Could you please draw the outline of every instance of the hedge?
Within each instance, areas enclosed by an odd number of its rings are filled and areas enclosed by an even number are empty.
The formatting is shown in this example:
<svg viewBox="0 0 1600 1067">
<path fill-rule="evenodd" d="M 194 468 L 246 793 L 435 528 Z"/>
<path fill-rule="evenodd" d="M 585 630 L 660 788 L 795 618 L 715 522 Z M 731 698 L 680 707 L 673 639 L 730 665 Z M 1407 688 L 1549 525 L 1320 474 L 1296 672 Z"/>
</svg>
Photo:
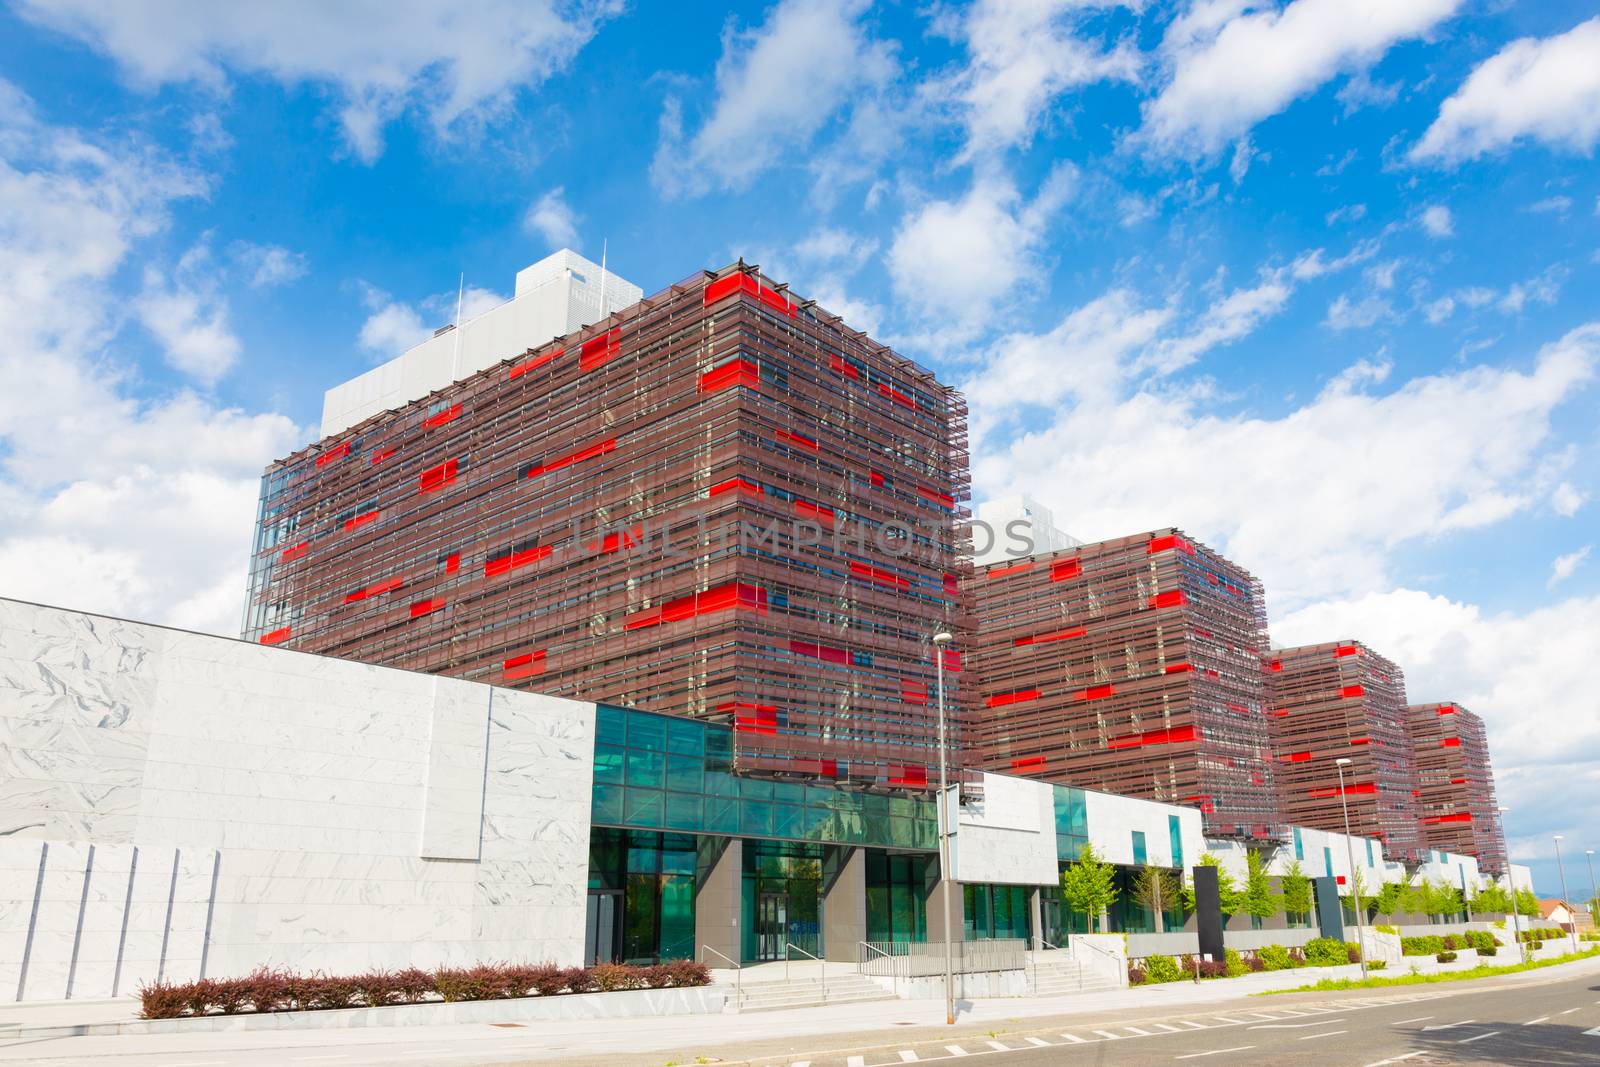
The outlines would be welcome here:
<svg viewBox="0 0 1600 1067">
<path fill-rule="evenodd" d="M 158 982 L 140 986 L 141 1019 L 161 1019 L 240 1013 L 247 1010 L 258 1013 L 414 1004 L 433 999 L 455 1002 L 626 990 L 705 986 L 711 981 L 706 965 L 683 959 L 646 967 L 606 963 L 590 968 L 561 968 L 551 964 L 535 965 L 500 963 L 426 971 L 414 968 L 334 978 L 319 972 L 307 975 L 263 968 L 241 979 L 202 979 L 186 983 Z"/>
<path fill-rule="evenodd" d="M 1566 931 L 1560 929 L 1544 928 L 1537 928 L 1521 931 L 1520 936 L 1523 942 L 1534 942 L 1566 938 L 1570 936 Z"/>
<path fill-rule="evenodd" d="M 1359 962 L 1360 954 L 1357 945 L 1329 938 L 1318 938 L 1307 943 L 1304 950 L 1276 945 L 1264 946 L 1247 956 L 1233 949 L 1225 949 L 1225 960 L 1215 961 L 1186 956 L 1176 959 L 1166 956 L 1151 956 L 1129 966 L 1129 985 L 1155 984 L 1182 980 L 1207 979 L 1239 976 L 1244 974 L 1314 966 L 1334 966 Z"/>
<path fill-rule="evenodd" d="M 1487 931 L 1467 931 L 1461 934 L 1443 935 L 1429 935 L 1401 938 L 1402 955 L 1415 956 L 1436 955 L 1441 952 L 1473 949 L 1483 952 L 1492 952 L 1497 944 L 1494 936 Z"/>
</svg>

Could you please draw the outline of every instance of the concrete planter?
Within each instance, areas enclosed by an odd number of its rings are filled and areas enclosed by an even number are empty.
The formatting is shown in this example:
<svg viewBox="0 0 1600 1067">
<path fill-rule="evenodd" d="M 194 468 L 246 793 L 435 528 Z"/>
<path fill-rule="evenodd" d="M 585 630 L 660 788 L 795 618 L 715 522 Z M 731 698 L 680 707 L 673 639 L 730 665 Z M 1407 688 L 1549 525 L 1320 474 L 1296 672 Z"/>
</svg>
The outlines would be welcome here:
<svg viewBox="0 0 1600 1067">
<path fill-rule="evenodd" d="M 727 988 L 714 986 L 565 995 L 484 1001 L 442 1002 L 329 1010 L 239 1014 L 98 1024 L 58 1028 L 69 1033 L 30 1036 L 98 1036 L 275 1030 L 331 1029 L 380 1026 L 428 1026 L 445 1024 L 622 1018 L 721 1013 L 728 997 Z"/>
</svg>

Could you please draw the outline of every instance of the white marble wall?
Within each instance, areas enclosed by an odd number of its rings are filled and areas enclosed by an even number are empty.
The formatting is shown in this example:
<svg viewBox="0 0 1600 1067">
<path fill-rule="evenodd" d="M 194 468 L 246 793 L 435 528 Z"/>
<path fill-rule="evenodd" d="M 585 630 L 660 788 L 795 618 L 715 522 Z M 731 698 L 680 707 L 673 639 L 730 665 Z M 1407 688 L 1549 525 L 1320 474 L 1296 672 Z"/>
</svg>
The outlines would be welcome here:
<svg viewBox="0 0 1600 1067">
<path fill-rule="evenodd" d="M 1192 867 L 1199 859 L 1205 846 L 1202 830 L 1202 816 L 1198 809 L 1085 790 L 1086 813 L 1091 843 L 1102 861 L 1131 866 L 1135 863 L 1133 835 L 1136 830 L 1145 836 L 1146 862 L 1151 865 Z M 1174 857 L 1168 817 L 1175 815 L 1179 818 L 1181 856 Z"/>
<path fill-rule="evenodd" d="M 961 806 L 952 845 L 952 868 L 959 882 L 1023 885 L 1053 885 L 1058 877 L 1052 786 L 1048 783 L 998 774 L 984 773 L 982 797 Z"/>
<path fill-rule="evenodd" d="M 120 993 L 158 976 L 190 978 L 242 973 L 264 963 L 340 971 L 504 958 L 581 962 L 594 720 L 593 705 L 0 600 L 0 999 L 15 999 L 27 954 L 26 1000 L 65 997 L 70 971 L 73 998 L 110 995 L 121 951 Z M 40 851 L 46 844 L 45 880 L 37 895 Z M 24 943 L 38 897 L 31 951 Z"/>
</svg>

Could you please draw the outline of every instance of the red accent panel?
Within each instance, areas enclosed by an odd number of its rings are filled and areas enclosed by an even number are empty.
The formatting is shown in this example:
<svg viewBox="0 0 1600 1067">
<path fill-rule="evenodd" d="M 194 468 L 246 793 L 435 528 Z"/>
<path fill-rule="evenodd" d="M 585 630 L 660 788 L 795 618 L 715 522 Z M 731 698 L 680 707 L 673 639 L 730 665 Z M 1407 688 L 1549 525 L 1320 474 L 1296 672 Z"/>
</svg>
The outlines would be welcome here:
<svg viewBox="0 0 1600 1067">
<path fill-rule="evenodd" d="M 777 730 L 777 707 L 772 705 L 763 705 L 741 702 L 730 702 L 718 706 L 718 712 L 732 712 L 734 716 L 734 728 L 736 732 L 745 732 L 775 737 Z"/>
<path fill-rule="evenodd" d="M 447 601 L 443 598 L 435 598 L 413 603 L 410 607 L 410 617 L 414 619 L 441 609 L 446 606 Z"/>
<path fill-rule="evenodd" d="M 624 630 L 633 630 L 730 609 L 749 609 L 765 614 L 767 610 L 767 594 L 765 588 L 739 582 L 728 582 L 711 589 L 666 601 L 658 607 L 634 613 L 624 617 Z"/>
<path fill-rule="evenodd" d="M 1365 691 L 1363 685 L 1357 684 L 1343 687 L 1341 693 L 1341 698 L 1355 698 L 1364 696 Z"/>
<path fill-rule="evenodd" d="M 590 543 L 586 549 L 592 554 L 608 554 L 624 549 L 631 548 L 643 541 L 643 527 L 636 527 L 629 531 L 618 531 L 607 534 L 599 541 Z"/>
<path fill-rule="evenodd" d="M 1023 562 L 1000 568 L 992 568 L 985 572 L 987 577 L 991 579 L 1029 571 L 1033 566 L 1033 560 Z"/>
<path fill-rule="evenodd" d="M 902 701 L 906 703 L 921 706 L 926 706 L 928 702 L 928 687 L 926 683 L 907 679 L 902 679 L 900 684 Z"/>
<path fill-rule="evenodd" d="M 460 566 L 460 552 L 455 552 L 447 556 L 445 564 L 445 573 L 458 573 Z"/>
<path fill-rule="evenodd" d="M 928 783 L 926 767 L 918 765 L 890 765 L 887 769 L 889 777 L 888 784 L 892 786 L 902 786 L 920 788 L 925 788 Z"/>
<path fill-rule="evenodd" d="M 1036 699 L 1042 695 L 1038 688 L 1030 688 L 1009 693 L 991 695 L 987 700 L 987 706 L 992 708 L 1009 705 Z"/>
<path fill-rule="evenodd" d="M 1311 751 L 1304 751 L 1285 754 L 1281 759 L 1284 762 L 1304 762 L 1309 761 L 1313 758 Z"/>
<path fill-rule="evenodd" d="M 910 583 L 908 579 L 886 570 L 863 563 L 852 561 L 849 568 L 853 575 L 864 577 L 876 583 L 895 588 L 908 588 Z"/>
<path fill-rule="evenodd" d="M 1017 771 L 1044 766 L 1046 763 L 1046 756 L 1032 756 L 1030 757 L 1019 758 L 1011 760 L 1011 767 L 1013 771 Z"/>
<path fill-rule="evenodd" d="M 860 372 L 850 363 L 838 356 L 831 356 L 830 361 L 830 369 L 854 380 L 860 380 Z"/>
<path fill-rule="evenodd" d="M 1275 673 L 1281 672 L 1283 669 L 1283 665 L 1281 659 L 1274 659 L 1268 662 L 1268 670 Z"/>
<path fill-rule="evenodd" d="M 1014 646 L 1021 646 L 1039 643 L 1046 643 L 1084 636 L 1086 631 L 1084 626 L 1074 626 L 1060 630 L 1014 639 Z"/>
<path fill-rule="evenodd" d="M 348 531 L 353 530 L 376 520 L 379 515 L 379 510 L 376 509 L 357 515 L 345 521 L 344 525 L 344 529 Z"/>
<path fill-rule="evenodd" d="M 835 512 L 830 508 L 797 499 L 793 502 L 795 510 L 801 514 L 810 516 L 819 519 L 821 525 L 832 528 L 835 521 Z"/>
<path fill-rule="evenodd" d="M 352 449 L 349 442 L 345 441 L 319 456 L 316 461 L 316 466 L 320 468 L 325 465 L 348 455 Z"/>
<path fill-rule="evenodd" d="M 1194 669 L 1192 665 L 1187 663 L 1178 663 L 1176 664 L 1170 664 L 1165 667 L 1164 673 L 1169 674 L 1192 672 Z"/>
<path fill-rule="evenodd" d="M 951 495 L 924 487 L 918 486 L 916 492 L 930 501 L 946 507 L 953 507 L 956 499 Z"/>
<path fill-rule="evenodd" d="M 707 306 L 736 293 L 747 293 L 761 302 L 791 317 L 797 316 L 797 307 L 774 290 L 761 284 L 749 275 L 742 272 L 736 272 L 706 285 L 703 295 L 703 306 Z"/>
<path fill-rule="evenodd" d="M 881 393 L 896 403 L 909 409 L 916 410 L 918 406 L 913 398 L 895 389 L 886 383 L 880 383 L 878 387 Z"/>
<path fill-rule="evenodd" d="M 1457 712 L 1457 708 L 1452 705 L 1444 705 L 1439 708 L 1437 713 L 1442 716 L 1445 715 L 1454 714 Z"/>
<path fill-rule="evenodd" d="M 740 357 L 700 374 L 698 389 L 704 393 L 714 392 L 731 386 L 742 385 L 754 388 L 759 386 L 760 381 L 759 366 L 753 361 Z"/>
<path fill-rule="evenodd" d="M 1340 658 L 1358 655 L 1359 650 L 1353 645 L 1344 645 L 1336 647 L 1334 654 L 1335 658 Z"/>
<path fill-rule="evenodd" d="M 543 475 L 615 450 L 616 438 L 609 438 L 570 454 L 530 468 L 527 473 L 527 477 L 531 478 Z"/>
<path fill-rule="evenodd" d="M 1198 739 L 1194 725 L 1149 731 L 1112 738 L 1107 745 L 1108 749 L 1117 749 L 1191 741 Z"/>
<path fill-rule="evenodd" d="M 563 353 L 564 349 L 558 349 L 512 367 L 508 373 L 508 380 L 513 380 L 551 362 Z"/>
<path fill-rule="evenodd" d="M 793 640 L 789 642 L 791 652 L 847 666 L 851 660 L 847 650 L 839 647 L 824 645 L 817 643 Z"/>
<path fill-rule="evenodd" d="M 1366 745 L 1370 743 L 1370 738 L 1366 737 L 1351 738 L 1349 742 L 1352 745 Z"/>
<path fill-rule="evenodd" d="M 1441 747 L 1460 747 L 1461 743 L 1460 738 L 1443 738 L 1440 743 Z"/>
<path fill-rule="evenodd" d="M 450 422 L 460 416 L 463 406 L 459 402 L 424 419 L 421 425 L 425 428 L 434 428 Z"/>
<path fill-rule="evenodd" d="M 538 561 L 550 555 L 552 551 L 551 546 L 537 546 L 531 549 L 515 552 L 486 561 L 484 568 L 485 577 L 495 576 Z"/>
<path fill-rule="evenodd" d="M 1342 885 L 1346 884 L 1346 876 L 1342 875 L 1337 875 L 1335 880 L 1337 885 Z"/>
<path fill-rule="evenodd" d="M 961 661 L 961 654 L 957 651 L 953 649 L 944 649 L 942 653 L 942 660 L 944 669 L 953 673 L 958 673 L 962 670 Z"/>
<path fill-rule="evenodd" d="M 1422 819 L 1423 823 L 1431 825 L 1445 823 L 1469 823 L 1473 821 L 1473 816 L 1469 813 L 1458 813 L 1454 814 Z"/>
<path fill-rule="evenodd" d="M 780 429 L 776 431 L 776 437 L 810 450 L 815 451 L 819 450 L 819 445 L 817 441 L 804 435 Z"/>
<path fill-rule="evenodd" d="M 1186 539 L 1173 535 L 1167 535 L 1151 539 L 1147 547 L 1147 555 L 1152 555 L 1165 551 L 1175 549 L 1192 556 L 1196 553 L 1193 547 Z"/>
<path fill-rule="evenodd" d="M 288 639 L 291 635 L 291 627 L 286 626 L 264 634 L 260 637 L 259 643 L 266 645 L 274 645 L 282 642 Z"/>
<path fill-rule="evenodd" d="M 614 328 L 606 333 L 592 338 L 582 344 L 579 353 L 579 372 L 587 372 L 605 364 L 620 353 L 620 328 Z"/>
<path fill-rule="evenodd" d="M 1376 794 L 1377 788 L 1375 783 L 1358 783 L 1346 786 L 1343 791 L 1345 795 L 1360 794 Z M 1307 795 L 1313 798 L 1325 798 L 1341 795 L 1338 787 L 1309 790 Z"/>
<path fill-rule="evenodd" d="M 427 493 L 450 485 L 455 481 L 458 468 L 458 460 L 452 459 L 444 463 L 420 473 L 418 490 L 419 494 Z"/>
<path fill-rule="evenodd" d="M 370 464 L 375 465 L 393 456 L 397 450 L 396 446 L 375 452 L 371 455 Z"/>
<path fill-rule="evenodd" d="M 283 550 L 280 557 L 282 561 L 288 561 L 299 558 L 307 553 L 310 545 L 310 541 L 303 541 L 297 544 Z"/>
<path fill-rule="evenodd" d="M 1163 608 L 1183 605 L 1187 601 L 1183 590 L 1169 590 L 1158 594 L 1150 598 L 1149 603 L 1150 608 Z"/>
<path fill-rule="evenodd" d="M 1050 581 L 1062 581 L 1079 576 L 1082 572 L 1081 559 L 1075 557 L 1070 559 L 1058 561 L 1052 565 L 1050 577 Z"/>
<path fill-rule="evenodd" d="M 351 603 L 387 593 L 404 586 L 404 579 L 399 576 L 394 576 L 360 590 L 346 595 L 343 602 Z"/>
<path fill-rule="evenodd" d="M 882 488 L 886 486 L 886 478 L 882 473 L 875 470 L 869 472 L 870 483 L 875 487 Z"/>
<path fill-rule="evenodd" d="M 506 659 L 503 664 L 503 676 L 505 680 L 514 680 L 536 676 L 541 674 L 545 671 L 546 651 L 541 649 Z"/>
<path fill-rule="evenodd" d="M 708 491 L 708 497 L 714 497 L 723 493 L 733 491 L 748 492 L 757 495 L 763 495 L 763 488 L 759 485 L 740 477 L 734 477 L 711 487 Z"/>
<path fill-rule="evenodd" d="M 1087 701 L 1107 698 L 1114 695 L 1115 691 L 1113 684 L 1105 684 L 1089 687 L 1078 692 L 1078 698 Z"/>
<path fill-rule="evenodd" d="M 957 577 L 950 573 L 946 573 L 943 578 L 943 588 L 945 596 L 953 598 L 957 596 L 959 592 L 959 586 Z"/>
</svg>

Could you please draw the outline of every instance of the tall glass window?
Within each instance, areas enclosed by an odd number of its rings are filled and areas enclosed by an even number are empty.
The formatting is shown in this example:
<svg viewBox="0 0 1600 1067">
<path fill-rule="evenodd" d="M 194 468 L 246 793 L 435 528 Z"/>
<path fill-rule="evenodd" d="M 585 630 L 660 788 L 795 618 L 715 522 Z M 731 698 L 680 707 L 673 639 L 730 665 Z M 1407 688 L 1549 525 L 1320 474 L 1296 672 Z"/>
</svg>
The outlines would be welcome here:
<svg viewBox="0 0 1600 1067">
<path fill-rule="evenodd" d="M 1324 872 L 1327 876 L 1334 877 L 1334 872 L 1331 847 L 1324 847 Z"/>
<path fill-rule="evenodd" d="M 866 877 L 868 942 L 898 941 L 924 942 L 926 938 L 925 890 L 930 858 L 922 855 L 884 853 L 879 850 L 868 850 L 866 857 Z"/>
<path fill-rule="evenodd" d="M 1184 865 L 1184 859 L 1180 818 L 1175 815 L 1169 815 L 1168 819 L 1169 827 L 1169 838 L 1172 861 L 1172 866 L 1182 869 Z"/>
<path fill-rule="evenodd" d="M 628 962 L 646 963 L 694 957 L 695 841 L 690 835 L 595 828 L 591 834 L 589 869 L 590 923 L 605 923 L 606 930 L 590 929 L 591 950 L 599 946 L 599 955 Z"/>
<path fill-rule="evenodd" d="M 1133 860 L 1135 865 L 1141 867 L 1147 864 L 1146 837 L 1143 831 L 1132 831 L 1131 835 L 1132 841 Z"/>
<path fill-rule="evenodd" d="M 1295 856 L 1297 860 L 1304 861 L 1304 851 L 1301 831 L 1298 827 L 1294 829 L 1293 835 Z"/>
<path fill-rule="evenodd" d="M 963 922 L 966 940 L 1025 939 L 1029 936 L 1029 910 L 1026 887 L 967 883 L 962 886 L 964 910 Z"/>
<path fill-rule="evenodd" d="M 819 957 L 823 954 L 821 911 L 823 850 L 820 846 L 789 842 L 746 841 L 743 848 L 743 890 L 746 920 L 743 931 L 743 950 L 746 960 L 801 959 L 806 952 Z M 790 952 L 790 944 L 802 952 Z"/>
</svg>

